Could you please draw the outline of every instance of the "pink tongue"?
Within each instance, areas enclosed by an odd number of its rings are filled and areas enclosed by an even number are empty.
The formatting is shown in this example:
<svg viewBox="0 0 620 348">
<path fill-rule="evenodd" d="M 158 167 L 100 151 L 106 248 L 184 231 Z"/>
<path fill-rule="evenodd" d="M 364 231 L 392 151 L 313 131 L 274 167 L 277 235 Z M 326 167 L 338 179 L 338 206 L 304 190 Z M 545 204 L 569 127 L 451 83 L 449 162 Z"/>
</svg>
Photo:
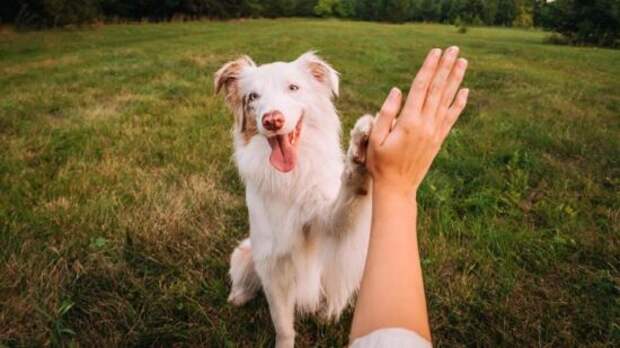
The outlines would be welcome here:
<svg viewBox="0 0 620 348">
<path fill-rule="evenodd" d="M 278 135 L 267 139 L 272 149 L 272 152 L 270 158 L 270 163 L 278 170 L 282 172 L 288 172 L 292 170 L 295 166 L 296 162 L 296 154 L 294 146 L 290 143 L 288 135 Z"/>
</svg>

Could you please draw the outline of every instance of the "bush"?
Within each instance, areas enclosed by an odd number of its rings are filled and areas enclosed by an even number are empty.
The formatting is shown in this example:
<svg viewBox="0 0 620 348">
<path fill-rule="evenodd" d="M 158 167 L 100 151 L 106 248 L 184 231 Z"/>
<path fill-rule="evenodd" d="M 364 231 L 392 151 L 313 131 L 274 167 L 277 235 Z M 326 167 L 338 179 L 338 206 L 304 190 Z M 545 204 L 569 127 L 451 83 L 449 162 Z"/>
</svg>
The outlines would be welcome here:
<svg viewBox="0 0 620 348">
<path fill-rule="evenodd" d="M 468 28 L 465 22 L 460 19 L 462 18 L 458 17 L 457 17 L 454 22 L 454 26 L 457 28 L 457 32 L 463 34 L 467 33 L 468 29 Z"/>
<path fill-rule="evenodd" d="M 56 27 L 57 26 L 63 26 L 71 24 L 75 24 L 79 25 L 93 22 L 100 17 L 101 13 L 98 0 L 44 0 L 43 5 L 46 19 L 48 17 L 48 25 Z"/>
<path fill-rule="evenodd" d="M 78 25 L 94 22 L 102 16 L 100 4 L 102 0 L 4 0 L 7 2 L 0 5 L 3 20 L 14 23 L 17 29 L 40 28 L 62 26 L 77 24 Z"/>
<path fill-rule="evenodd" d="M 29 10 L 28 6 L 24 4 L 20 9 L 15 16 L 14 22 L 15 26 L 18 30 L 24 30 L 32 27 L 37 25 L 40 21 L 38 15 L 33 13 Z"/>
<path fill-rule="evenodd" d="M 564 36 L 560 34 L 554 33 L 551 34 L 544 39 L 544 43 L 559 45 L 568 45 L 572 43 Z"/>
<path fill-rule="evenodd" d="M 334 15 L 334 11 L 336 6 L 338 2 L 338 0 L 319 0 L 313 11 L 315 15 L 322 17 L 329 17 Z"/>
<path fill-rule="evenodd" d="M 612 47 L 618 47 L 618 42 L 620 39 L 620 0 L 556 0 L 556 1 L 545 5 L 541 10 L 540 21 L 545 28 L 556 32 L 562 35 L 566 41 L 575 44 L 588 44 Z"/>
</svg>

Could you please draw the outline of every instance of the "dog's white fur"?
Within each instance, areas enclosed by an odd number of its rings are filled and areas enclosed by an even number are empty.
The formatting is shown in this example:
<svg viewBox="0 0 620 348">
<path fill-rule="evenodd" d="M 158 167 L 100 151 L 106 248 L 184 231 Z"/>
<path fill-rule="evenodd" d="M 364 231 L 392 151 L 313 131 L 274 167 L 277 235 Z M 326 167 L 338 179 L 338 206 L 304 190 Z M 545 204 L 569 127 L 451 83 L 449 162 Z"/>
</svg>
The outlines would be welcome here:
<svg viewBox="0 0 620 348">
<path fill-rule="evenodd" d="M 366 257 L 370 225 L 371 181 L 364 166 L 364 144 L 374 120 L 370 115 L 360 118 L 351 133 L 351 142 L 347 154 L 343 156 L 340 144 L 340 121 L 331 99 L 338 94 L 339 78 L 337 72 L 311 51 L 291 62 L 279 62 L 258 66 L 247 56 L 226 64 L 215 75 L 216 90 L 225 90 L 227 102 L 235 117 L 234 138 L 234 159 L 246 188 L 246 200 L 249 211 L 250 237 L 242 241 L 232 253 L 230 269 L 232 284 L 229 302 L 239 306 L 250 300 L 261 287 L 265 293 L 276 332 L 276 347 L 294 347 L 294 317 L 296 309 L 301 312 L 319 312 L 328 318 L 338 318 L 359 286 Z M 297 146 L 297 165 L 288 173 L 279 172 L 270 164 L 269 157 L 271 150 L 266 137 L 275 134 L 262 128 L 261 115 L 274 110 L 281 111 L 285 120 L 284 129 L 277 134 L 292 132 L 302 116 L 302 129 Z M 297 85 L 298 90 L 292 90 L 291 84 Z"/>
</svg>

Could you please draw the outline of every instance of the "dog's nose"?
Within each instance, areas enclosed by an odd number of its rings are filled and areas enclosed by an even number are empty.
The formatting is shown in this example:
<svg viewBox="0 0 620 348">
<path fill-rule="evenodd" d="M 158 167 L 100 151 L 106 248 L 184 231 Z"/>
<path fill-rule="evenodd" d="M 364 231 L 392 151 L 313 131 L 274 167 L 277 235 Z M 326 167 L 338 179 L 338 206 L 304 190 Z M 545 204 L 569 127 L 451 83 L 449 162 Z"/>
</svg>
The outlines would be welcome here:
<svg viewBox="0 0 620 348">
<path fill-rule="evenodd" d="M 279 130 L 283 127 L 284 123 L 284 117 L 281 112 L 277 111 L 272 111 L 267 113 L 263 114 L 262 120 L 262 124 L 265 129 L 271 131 L 275 131 Z"/>
</svg>

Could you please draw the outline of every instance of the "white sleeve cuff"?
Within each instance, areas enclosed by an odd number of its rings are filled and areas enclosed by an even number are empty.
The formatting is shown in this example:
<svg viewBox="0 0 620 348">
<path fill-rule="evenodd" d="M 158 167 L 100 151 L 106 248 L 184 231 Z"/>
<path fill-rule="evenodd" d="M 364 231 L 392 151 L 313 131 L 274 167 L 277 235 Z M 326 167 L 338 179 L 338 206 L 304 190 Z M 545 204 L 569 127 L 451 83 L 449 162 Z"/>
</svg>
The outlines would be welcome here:
<svg viewBox="0 0 620 348">
<path fill-rule="evenodd" d="M 398 328 L 387 328 L 374 331 L 367 335 L 356 339 L 350 346 L 350 348 L 379 348 L 398 347 L 421 348 L 432 348 L 432 344 L 415 332 L 406 329 Z"/>
</svg>

